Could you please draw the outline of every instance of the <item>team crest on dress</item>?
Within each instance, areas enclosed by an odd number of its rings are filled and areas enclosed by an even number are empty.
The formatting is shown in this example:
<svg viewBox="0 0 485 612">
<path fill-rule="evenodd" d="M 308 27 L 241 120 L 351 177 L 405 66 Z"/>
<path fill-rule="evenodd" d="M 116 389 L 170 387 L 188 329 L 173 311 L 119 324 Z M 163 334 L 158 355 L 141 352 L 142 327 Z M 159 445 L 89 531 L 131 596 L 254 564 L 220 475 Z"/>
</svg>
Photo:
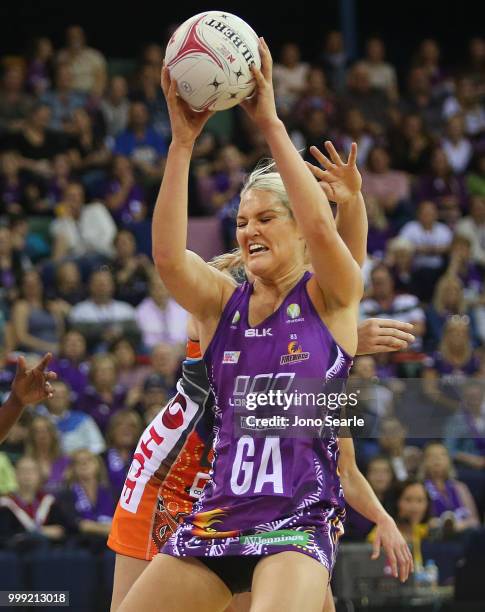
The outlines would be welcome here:
<svg viewBox="0 0 485 612">
<path fill-rule="evenodd" d="M 293 323 L 305 321 L 303 317 L 300 317 L 301 311 L 300 305 L 296 303 L 293 303 L 288 306 L 286 311 L 289 318 L 286 322 L 289 323 Z"/>
<path fill-rule="evenodd" d="M 310 353 L 308 352 L 304 352 L 301 346 L 297 341 L 290 341 L 288 345 L 287 354 L 281 356 L 280 361 L 280 365 L 283 365 L 297 362 L 302 361 L 309 359 Z"/>
</svg>

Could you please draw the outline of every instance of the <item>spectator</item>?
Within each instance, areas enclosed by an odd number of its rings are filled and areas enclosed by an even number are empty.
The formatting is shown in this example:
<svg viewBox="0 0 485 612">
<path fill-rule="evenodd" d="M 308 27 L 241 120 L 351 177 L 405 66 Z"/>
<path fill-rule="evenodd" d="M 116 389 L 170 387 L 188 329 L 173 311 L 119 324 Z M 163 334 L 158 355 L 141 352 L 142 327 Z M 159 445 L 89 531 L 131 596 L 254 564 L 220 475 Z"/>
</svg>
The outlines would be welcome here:
<svg viewBox="0 0 485 612">
<path fill-rule="evenodd" d="M 22 168 L 29 171 L 36 177 L 45 178 L 50 176 L 52 172 L 52 160 L 55 155 L 66 150 L 68 142 L 65 136 L 49 129 L 51 114 L 50 108 L 44 104 L 37 104 L 30 111 L 20 131 L 11 134 L 6 140 L 7 149 L 16 150 L 21 157 L 21 164 Z"/>
<path fill-rule="evenodd" d="M 367 68 L 369 75 L 370 83 L 373 88 L 379 89 L 385 92 L 390 100 L 398 100 L 397 78 L 395 69 L 392 65 L 385 61 L 386 51 L 383 40 L 378 37 L 371 37 L 366 42 L 366 57 L 362 64 Z"/>
<path fill-rule="evenodd" d="M 16 151 L 4 151 L 0 156 L 0 215 L 6 214 L 11 215 L 22 215 L 26 201 L 27 180 L 21 169 L 21 160 Z"/>
<path fill-rule="evenodd" d="M 322 109 L 314 108 L 307 111 L 299 125 L 298 129 L 294 130 L 291 134 L 291 138 L 296 148 L 305 150 L 304 154 L 304 158 L 308 161 L 314 162 L 315 161 L 308 149 L 312 146 L 321 146 L 322 141 L 329 140 L 327 118 L 326 114 Z"/>
<path fill-rule="evenodd" d="M 367 480 L 381 503 L 388 512 L 391 510 L 395 485 L 395 480 L 392 466 L 388 458 L 383 456 L 377 455 L 368 462 L 365 474 Z M 349 505 L 346 509 L 347 514 L 346 523 L 345 538 L 360 540 L 364 540 L 373 528 L 373 523 L 354 510 Z"/>
<path fill-rule="evenodd" d="M 465 136 L 464 129 L 463 115 L 458 114 L 448 119 L 446 129 L 446 135 L 441 144 L 444 152 L 447 157 L 449 165 L 455 174 L 463 174 L 467 169 L 472 156 L 473 151 L 471 141 Z"/>
<path fill-rule="evenodd" d="M 61 202 L 63 194 L 69 183 L 74 182 L 74 176 L 72 164 L 70 156 L 66 153 L 59 153 L 54 157 L 52 165 L 52 174 L 48 181 L 47 180 L 45 197 L 46 203 L 46 210 L 49 212 L 53 212 L 57 204 Z"/>
<path fill-rule="evenodd" d="M 374 358 L 369 355 L 364 355 L 356 358 L 351 376 L 356 377 L 359 391 L 359 412 L 361 410 L 369 416 L 374 418 L 377 424 L 378 420 L 392 415 L 393 411 L 393 393 L 385 385 L 381 384 L 377 376 L 376 368 Z"/>
<path fill-rule="evenodd" d="M 435 202 L 440 209 L 446 205 L 452 204 L 459 207 L 463 210 L 467 208 L 468 198 L 465 183 L 463 177 L 455 176 L 452 171 L 445 153 L 442 148 L 436 148 L 432 154 L 430 166 L 430 172 L 420 178 L 416 186 L 416 191 L 415 198 L 417 201 L 430 200 Z"/>
<path fill-rule="evenodd" d="M 83 182 L 88 188 L 91 184 L 93 190 L 98 189 L 98 184 L 102 183 L 105 177 L 105 169 L 111 157 L 110 152 L 104 142 L 104 130 L 101 125 L 96 125 L 96 121 L 97 115 L 90 114 L 83 108 L 77 108 L 73 113 L 70 134 L 70 155 L 74 169 L 81 174 Z"/>
<path fill-rule="evenodd" d="M 466 179 L 467 188 L 471 196 L 478 196 L 484 198 L 485 196 L 485 153 L 481 153 L 476 156 L 472 166 L 471 171 L 467 174 Z"/>
<path fill-rule="evenodd" d="M 380 425 L 380 431 L 378 440 L 381 454 L 389 459 L 396 479 L 401 482 L 415 475 L 420 462 L 416 462 L 416 448 L 411 446 L 406 446 L 406 430 L 399 420 L 394 417 L 388 417 L 381 420 Z M 421 457 L 420 451 L 417 456 Z"/>
<path fill-rule="evenodd" d="M 41 473 L 43 489 L 47 492 L 55 494 L 63 481 L 64 473 L 69 463 L 69 458 L 61 452 L 60 437 L 55 425 L 48 417 L 39 414 L 34 417 L 29 426 L 28 436 L 25 445 L 25 455 L 34 459 L 39 468 Z"/>
<path fill-rule="evenodd" d="M 387 242 L 390 238 L 392 234 L 389 222 L 378 202 L 374 197 L 366 197 L 365 200 L 368 222 L 367 253 L 379 259 L 383 257 L 386 247 Z"/>
<path fill-rule="evenodd" d="M 7 130 L 15 131 L 22 128 L 27 117 L 31 112 L 34 102 L 31 96 L 24 92 L 24 76 L 23 71 L 20 65 L 14 64 L 5 69 L 2 80 L 2 85 L 0 91 L 0 131 Z"/>
<path fill-rule="evenodd" d="M 432 304 L 426 309 L 426 347 L 428 351 L 435 351 L 443 335 L 443 331 L 446 323 L 449 318 L 454 315 L 463 316 L 467 314 L 467 310 L 464 295 L 462 281 L 454 274 L 446 274 L 441 277 L 437 283 L 434 291 Z"/>
<path fill-rule="evenodd" d="M 466 237 L 471 241 L 472 257 L 473 261 L 483 267 L 485 267 L 485 197 L 476 196 L 472 198 L 470 209 L 470 214 L 459 222 L 456 230 L 458 234 Z"/>
<path fill-rule="evenodd" d="M 389 136 L 390 142 L 390 150 L 394 165 L 398 169 L 416 175 L 424 174 L 427 171 L 432 150 L 432 141 L 424 125 L 422 117 L 418 114 L 407 114 L 397 128 L 391 131 Z"/>
<path fill-rule="evenodd" d="M 118 226 L 125 226 L 138 221 L 142 220 L 146 217 L 147 209 L 145 201 L 145 194 L 143 188 L 137 182 L 135 177 L 133 163 L 129 158 L 122 155 L 117 155 L 113 157 L 111 165 L 111 175 L 104 191 L 104 198 L 107 207 L 110 211 L 115 221 Z"/>
<path fill-rule="evenodd" d="M 105 123 L 107 136 L 113 138 L 127 128 L 129 108 L 130 104 L 128 98 L 128 88 L 126 80 L 123 76 L 113 76 L 110 81 L 108 92 L 101 102 L 100 109 Z"/>
<path fill-rule="evenodd" d="M 473 305 L 479 297 L 480 292 L 483 290 L 484 282 L 484 276 L 480 266 L 473 262 L 471 256 L 471 241 L 465 236 L 461 234 L 455 234 L 451 246 L 449 255 L 448 266 L 445 274 L 451 274 L 457 276 L 463 284 L 464 293 L 467 304 Z"/>
<path fill-rule="evenodd" d="M 50 87 L 52 82 L 54 49 L 51 40 L 46 37 L 39 37 L 34 39 L 32 46 L 32 51 L 27 70 L 27 85 L 29 90 L 37 97 L 42 96 Z"/>
<path fill-rule="evenodd" d="M 420 116 L 426 129 L 433 135 L 440 133 L 442 118 L 442 102 L 441 98 L 433 93 L 432 89 L 430 76 L 423 67 L 414 67 L 409 72 L 407 80 L 407 94 L 401 102 L 400 109 L 405 114 L 411 114 Z"/>
<path fill-rule="evenodd" d="M 65 534 L 65 530 L 62 524 L 62 514 L 55 500 L 54 496 L 42 490 L 42 479 L 40 467 L 32 457 L 23 457 L 16 463 L 16 477 L 18 485 L 17 491 L 7 496 L 0 497 L 0 539 L 4 545 L 9 541 L 14 544 L 20 544 L 24 542 L 38 543 L 61 540 Z"/>
<path fill-rule="evenodd" d="M 136 322 L 134 308 L 128 303 L 113 299 L 114 289 L 115 289 L 113 277 L 110 271 L 105 268 L 92 273 L 89 282 L 89 298 L 73 307 L 70 313 L 69 319 L 71 326 L 81 332 L 86 339 L 88 347 L 100 348 L 124 334 L 135 342 L 139 340 L 139 331 Z"/>
<path fill-rule="evenodd" d="M 25 351 L 40 354 L 46 352 L 58 353 L 60 340 L 64 325 L 62 314 L 58 303 L 46 300 L 41 278 L 35 270 L 31 270 L 24 273 L 21 283 L 21 298 L 15 302 L 12 311 L 12 322 L 17 350 Z"/>
<path fill-rule="evenodd" d="M 154 268 L 152 262 L 146 255 L 141 253 L 137 254 L 135 238 L 133 234 L 127 229 L 121 229 L 118 233 L 115 240 L 115 256 L 113 262 L 113 269 L 116 286 L 116 292 L 115 297 L 120 300 L 124 300 L 134 306 L 137 306 L 147 294 L 151 277 L 154 272 Z"/>
<path fill-rule="evenodd" d="M 473 137 L 478 136 L 485 131 L 485 109 L 481 103 L 479 98 L 477 86 L 470 77 L 465 75 L 460 77 L 456 81 L 455 95 L 448 97 L 443 104 L 443 117 L 447 120 L 457 115 L 464 115 L 465 132 L 468 136 Z"/>
<path fill-rule="evenodd" d="M 425 71 L 429 79 L 434 95 L 441 95 L 449 92 L 450 84 L 447 79 L 447 75 L 440 65 L 441 50 L 436 40 L 428 38 L 422 41 L 419 47 L 416 63 L 419 67 Z"/>
<path fill-rule="evenodd" d="M 116 362 L 113 356 L 109 354 L 102 353 L 94 356 L 91 361 L 90 376 L 90 385 L 87 386 L 79 400 L 78 405 L 81 410 L 93 417 L 93 418 L 103 433 L 106 431 L 107 425 L 110 418 L 114 413 L 125 407 L 125 400 L 128 390 L 117 383 L 117 375 Z"/>
<path fill-rule="evenodd" d="M 58 374 L 58 378 L 68 384 L 72 392 L 73 401 L 76 402 L 88 384 L 89 380 L 89 364 L 86 358 L 86 342 L 83 336 L 78 332 L 74 330 L 69 330 L 64 335 L 61 342 L 59 357 L 53 359 L 51 365 L 51 369 Z"/>
<path fill-rule="evenodd" d="M 422 482 L 418 480 L 411 479 L 400 484 L 397 494 L 395 519 L 398 527 L 401 533 L 412 548 L 415 569 L 418 570 L 423 567 L 423 560 L 421 548 L 422 541 L 428 537 L 429 531 L 429 515 L 430 501 L 427 491 Z M 375 527 L 368 536 L 368 541 L 373 542 L 375 537 Z"/>
<path fill-rule="evenodd" d="M 22 276 L 31 266 L 30 258 L 13 247 L 12 233 L 8 227 L 0 225 L 0 309 L 7 313 L 10 305 L 13 305 L 19 294 L 19 283 Z"/>
<path fill-rule="evenodd" d="M 400 294 L 402 293 L 415 294 L 416 290 L 416 279 L 414 261 L 415 247 L 408 239 L 397 237 L 388 241 L 385 262 L 388 267 L 393 278 L 395 290 Z"/>
<path fill-rule="evenodd" d="M 106 60 L 100 52 L 86 45 L 86 37 L 83 29 L 77 24 L 66 29 L 66 47 L 59 52 L 57 59 L 59 63 L 65 63 L 70 66 L 73 80 L 73 86 L 75 90 L 85 94 L 89 94 L 95 97 L 99 97 L 103 94 L 107 80 L 107 73 Z"/>
<path fill-rule="evenodd" d="M 142 65 L 139 72 L 138 86 L 130 96 L 132 101 L 142 102 L 147 108 L 150 120 L 150 124 L 156 132 L 164 138 L 170 138 L 170 125 L 168 119 L 168 112 L 164 96 L 160 86 L 161 60 L 160 64 L 151 62 L 147 62 Z"/>
<path fill-rule="evenodd" d="M 369 71 L 367 65 L 361 61 L 354 64 L 348 73 L 347 84 L 347 91 L 342 100 L 342 104 L 344 109 L 356 108 L 360 110 L 372 134 L 379 135 L 388 127 L 389 121 L 389 101 L 387 95 L 381 90 L 373 88 L 371 84 Z"/>
<path fill-rule="evenodd" d="M 17 483 L 15 475 L 15 470 L 8 456 L 5 452 L 0 452 L 0 496 L 3 496 L 12 492 L 17 489 Z"/>
<path fill-rule="evenodd" d="M 438 213 L 436 205 L 431 201 L 422 201 L 417 208 L 417 221 L 409 221 L 401 230 L 399 236 L 411 242 L 415 248 L 414 264 L 416 268 L 418 296 L 425 301 L 429 301 L 435 284 L 444 266 L 444 257 L 449 250 L 453 235 L 451 231 L 445 224 L 438 222 Z"/>
<path fill-rule="evenodd" d="M 375 197 L 380 207 L 385 211 L 388 216 L 395 216 L 399 205 L 404 203 L 410 197 L 410 190 L 409 179 L 405 173 L 397 170 L 390 169 L 390 157 L 388 151 L 382 147 L 376 146 L 369 153 L 367 161 L 367 167 L 362 173 L 363 184 L 362 189 L 365 197 Z"/>
<path fill-rule="evenodd" d="M 460 410 L 449 419 L 446 428 L 445 440 L 450 455 L 461 471 L 461 479 L 471 470 L 481 474 L 480 478 L 484 481 L 485 471 L 485 446 L 484 442 L 485 428 L 483 413 L 483 404 L 485 395 L 483 383 L 479 378 L 475 380 L 468 378 L 462 389 L 463 395 L 463 400 Z"/>
<path fill-rule="evenodd" d="M 104 205 L 97 202 L 89 204 L 86 203 L 84 188 L 80 183 L 70 182 L 66 187 L 63 194 L 63 199 L 59 206 L 62 215 L 51 224 L 51 233 L 54 239 L 53 254 L 53 259 L 58 262 L 68 256 L 80 259 L 99 261 L 111 254 L 112 246 L 116 231 L 116 227 L 109 213 Z"/>
<path fill-rule="evenodd" d="M 127 406 L 132 407 L 142 418 L 147 425 L 150 421 L 147 421 L 147 411 L 153 409 L 153 406 L 157 406 L 159 411 L 167 402 L 171 393 L 167 386 L 167 384 L 163 375 L 153 371 L 145 379 L 142 387 L 135 387 L 133 393 L 130 392 L 127 402 Z"/>
<path fill-rule="evenodd" d="M 46 410 L 44 413 L 55 425 L 60 435 L 63 452 L 70 455 L 79 450 L 86 449 L 93 453 L 98 454 L 104 451 L 105 447 L 105 442 L 101 433 L 93 418 L 84 412 L 77 410 L 71 408 L 70 387 L 64 382 L 58 379 L 53 385 L 55 392 L 54 396 L 46 401 Z"/>
<path fill-rule="evenodd" d="M 358 146 L 357 160 L 357 164 L 361 167 L 365 165 L 370 151 L 374 144 L 374 140 L 369 131 L 366 122 L 362 113 L 358 108 L 351 108 L 345 113 L 344 120 L 344 127 L 342 135 L 340 139 L 340 145 L 338 148 L 345 151 L 350 151 L 352 142 L 356 142 Z"/>
<path fill-rule="evenodd" d="M 327 117 L 333 116 L 335 112 L 335 100 L 334 96 L 327 86 L 325 73 L 321 68 L 313 66 L 309 68 L 306 80 L 306 85 L 303 94 L 299 99 L 294 110 L 293 115 L 297 121 L 302 121 L 308 111 L 315 110 L 323 111 Z"/>
<path fill-rule="evenodd" d="M 485 80 L 485 38 L 476 36 L 472 38 L 469 42 L 468 50 L 469 60 L 464 72 L 471 78 L 474 83 L 482 87 Z"/>
<path fill-rule="evenodd" d="M 425 317 L 424 313 L 419 305 L 419 300 L 415 295 L 407 294 L 396 295 L 394 287 L 394 283 L 390 272 L 386 265 L 380 264 L 375 267 L 371 274 L 371 288 L 370 295 L 361 302 L 361 316 L 364 318 L 372 317 L 385 318 L 395 318 L 399 320 L 413 324 L 413 335 L 417 338 L 411 348 L 416 351 L 421 349 L 422 343 L 422 337 L 425 331 Z"/>
<path fill-rule="evenodd" d="M 101 457 L 85 449 L 81 449 L 73 453 L 67 475 L 65 488 L 58 496 L 59 504 L 65 515 L 70 517 L 72 529 L 76 531 L 81 543 L 85 543 L 93 547 L 94 551 L 104 550 L 106 538 L 110 531 L 115 506 L 113 497 L 107 479 L 106 470 Z"/>
<path fill-rule="evenodd" d="M 171 297 L 158 275 L 152 274 L 150 284 L 150 296 L 144 299 L 136 309 L 136 318 L 143 337 L 143 343 L 147 348 L 152 349 L 159 343 L 165 343 L 173 348 L 176 354 L 180 350 L 186 339 L 187 313 Z"/>
<path fill-rule="evenodd" d="M 423 473 L 424 483 L 431 500 L 430 516 L 433 517 L 429 524 L 439 526 L 445 532 L 458 533 L 467 529 L 479 527 L 480 523 L 476 506 L 472 496 L 466 484 L 454 478 L 452 463 L 446 447 L 441 442 L 432 442 L 425 447 L 423 458 Z M 447 525 L 448 520 L 451 524 Z"/>
<path fill-rule="evenodd" d="M 326 37 L 323 51 L 321 55 L 321 62 L 329 81 L 331 88 L 339 94 L 345 86 L 346 78 L 346 72 L 349 59 L 346 52 L 342 32 L 335 30 L 331 30 Z"/>
<path fill-rule="evenodd" d="M 147 108 L 145 104 L 141 102 L 133 102 L 130 107 L 128 128 L 117 135 L 115 142 L 114 149 L 114 153 L 122 155 L 131 158 L 136 169 L 143 175 L 146 180 L 158 181 L 161 177 L 162 163 L 166 153 L 166 145 L 164 139 L 149 126 L 149 117 Z"/>
<path fill-rule="evenodd" d="M 117 383 L 123 387 L 131 390 L 138 389 L 151 371 L 151 366 L 140 364 L 139 365 L 134 345 L 125 338 L 121 337 L 113 343 L 110 348 L 110 352 L 115 359 L 118 376 Z"/>
<path fill-rule="evenodd" d="M 40 100 L 49 107 L 51 111 L 51 115 L 49 127 L 55 130 L 64 131 L 68 132 L 72 130 L 72 124 L 73 112 L 78 108 L 82 108 L 86 101 L 84 95 L 74 90 L 71 69 L 69 65 L 61 63 L 57 66 L 55 80 L 55 88 L 46 92 Z"/>
<path fill-rule="evenodd" d="M 62 300 L 66 305 L 66 310 L 86 298 L 85 291 L 82 281 L 79 266 L 73 261 L 68 260 L 58 265 L 55 272 L 55 286 L 54 291 L 55 299 Z"/>
<path fill-rule="evenodd" d="M 107 469 L 109 482 L 115 499 L 118 499 L 121 493 L 127 473 L 131 463 L 138 440 L 143 430 L 143 426 L 141 418 L 135 411 L 125 409 L 113 415 L 109 422 L 106 435 L 106 439 L 108 447 L 104 454 L 104 458 Z"/>
<path fill-rule="evenodd" d="M 426 396 L 435 403 L 443 407 L 449 412 L 453 412 L 457 410 L 463 382 L 470 376 L 474 375 L 479 370 L 479 363 L 477 358 L 474 354 L 471 339 L 469 320 L 468 316 L 454 315 L 445 322 L 441 341 L 437 352 L 426 358 L 424 370 L 422 374 L 423 380 L 423 389 Z"/>
<path fill-rule="evenodd" d="M 212 213 L 219 211 L 222 207 L 234 207 L 235 203 L 239 201 L 239 193 L 245 178 L 245 172 L 243 156 L 239 150 L 231 143 L 220 148 L 213 166 L 213 171 L 211 175 L 203 177 L 199 175 L 198 182 L 198 189 L 201 200 L 204 202 L 206 209 Z"/>
<path fill-rule="evenodd" d="M 288 117 L 305 88 L 309 67 L 306 63 L 301 61 L 301 52 L 299 46 L 291 41 L 283 45 L 280 55 L 280 61 L 274 64 L 273 73 L 276 104 L 280 114 L 284 117 Z"/>
</svg>

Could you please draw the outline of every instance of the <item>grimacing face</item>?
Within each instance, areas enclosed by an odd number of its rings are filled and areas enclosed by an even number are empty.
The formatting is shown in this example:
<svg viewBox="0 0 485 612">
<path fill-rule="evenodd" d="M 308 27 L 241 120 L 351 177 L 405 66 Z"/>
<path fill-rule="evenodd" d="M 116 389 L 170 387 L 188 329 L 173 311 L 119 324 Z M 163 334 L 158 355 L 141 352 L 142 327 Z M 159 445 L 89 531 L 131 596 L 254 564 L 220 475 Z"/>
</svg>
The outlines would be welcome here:
<svg viewBox="0 0 485 612">
<path fill-rule="evenodd" d="M 247 270 L 254 276 L 269 278 L 289 269 L 298 262 L 298 253 L 301 252 L 301 260 L 303 264 L 304 243 L 296 224 L 288 210 L 277 198 L 273 192 L 256 189 L 249 189 L 241 199 L 237 219 L 237 227 L 236 238 L 242 253 L 243 262 Z M 289 257 L 289 253 L 295 254 Z"/>
</svg>

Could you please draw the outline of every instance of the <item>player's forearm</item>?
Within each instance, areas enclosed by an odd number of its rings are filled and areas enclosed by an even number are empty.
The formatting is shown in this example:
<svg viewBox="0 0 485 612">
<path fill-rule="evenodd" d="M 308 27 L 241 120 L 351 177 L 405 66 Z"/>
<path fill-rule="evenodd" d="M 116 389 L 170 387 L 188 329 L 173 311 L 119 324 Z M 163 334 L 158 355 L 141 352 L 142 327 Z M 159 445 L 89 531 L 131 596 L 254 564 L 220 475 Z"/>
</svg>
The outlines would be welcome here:
<svg viewBox="0 0 485 612">
<path fill-rule="evenodd" d="M 383 518 L 389 516 L 387 513 L 368 482 L 357 467 L 355 467 L 347 473 L 341 474 L 341 481 L 346 501 L 351 507 L 372 522 L 376 523 Z"/>
<path fill-rule="evenodd" d="M 156 203 L 152 220 L 152 252 L 154 261 L 158 269 L 174 266 L 184 260 L 187 240 L 188 179 L 192 151 L 192 147 L 181 145 L 173 141 L 170 147 L 160 191 Z"/>
<path fill-rule="evenodd" d="M 278 121 L 264 129 L 264 135 L 283 181 L 291 203 L 294 216 L 305 238 L 314 235 L 315 230 L 326 230 L 336 234 L 336 226 L 328 200 L 293 144 L 282 122 Z"/>
<path fill-rule="evenodd" d="M 361 192 L 352 200 L 338 206 L 336 220 L 337 230 L 353 257 L 360 267 L 364 264 L 367 252 L 367 245 L 368 223 L 364 199 Z"/>
<path fill-rule="evenodd" d="M 25 407 L 25 406 L 15 394 L 11 393 L 8 398 L 0 408 L 0 443 L 3 442 L 12 426 L 14 425 L 21 415 Z"/>
</svg>

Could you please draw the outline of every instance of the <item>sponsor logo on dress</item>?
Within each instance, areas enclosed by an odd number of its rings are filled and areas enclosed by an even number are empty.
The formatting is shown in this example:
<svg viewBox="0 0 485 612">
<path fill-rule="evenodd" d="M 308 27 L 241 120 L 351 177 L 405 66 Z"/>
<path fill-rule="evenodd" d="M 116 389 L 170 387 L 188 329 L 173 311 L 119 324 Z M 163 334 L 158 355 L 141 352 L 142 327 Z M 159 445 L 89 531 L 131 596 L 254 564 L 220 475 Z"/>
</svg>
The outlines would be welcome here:
<svg viewBox="0 0 485 612">
<path fill-rule="evenodd" d="M 293 530 L 278 530 L 276 531 L 239 537 L 239 543 L 243 545 L 264 545 L 283 546 L 287 545 L 304 546 L 308 545 L 310 534 L 305 532 L 300 532 Z"/>
<path fill-rule="evenodd" d="M 245 337 L 263 337 L 272 336 L 271 328 L 257 329 L 250 328 L 245 330 Z"/>
<path fill-rule="evenodd" d="M 300 317 L 301 311 L 300 305 L 295 303 L 291 303 L 287 308 L 287 316 L 290 318 L 285 322 L 290 323 L 295 323 L 302 322 L 304 321 L 304 317 Z"/>
<path fill-rule="evenodd" d="M 224 354 L 222 363 L 225 364 L 236 364 L 238 363 L 241 351 L 225 351 Z"/>
<path fill-rule="evenodd" d="M 303 351 L 301 346 L 295 341 L 291 341 L 288 345 L 288 350 L 287 354 L 281 356 L 280 361 L 280 365 L 292 364 L 296 362 L 308 360 L 311 353 Z"/>
<path fill-rule="evenodd" d="M 237 310 L 235 313 L 231 322 L 231 325 L 234 325 L 238 323 L 240 319 L 240 312 Z"/>
</svg>

